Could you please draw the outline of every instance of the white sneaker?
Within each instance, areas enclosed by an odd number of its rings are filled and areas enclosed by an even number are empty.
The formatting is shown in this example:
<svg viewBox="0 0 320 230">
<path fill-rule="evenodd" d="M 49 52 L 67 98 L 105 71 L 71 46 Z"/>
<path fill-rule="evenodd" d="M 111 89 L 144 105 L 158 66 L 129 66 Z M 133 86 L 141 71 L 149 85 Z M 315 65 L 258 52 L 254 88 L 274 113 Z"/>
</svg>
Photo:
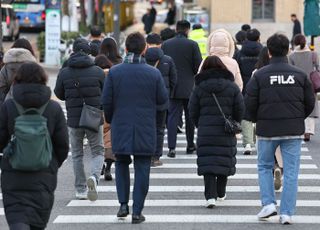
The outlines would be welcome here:
<svg viewBox="0 0 320 230">
<path fill-rule="evenodd" d="M 206 201 L 206 208 L 213 208 L 215 205 L 215 199 L 210 199 Z"/>
<path fill-rule="evenodd" d="M 224 197 L 219 197 L 218 196 L 217 201 L 224 201 L 226 198 L 227 197 L 225 193 Z"/>
<path fill-rule="evenodd" d="M 76 192 L 76 196 L 75 194 L 76 198 L 76 199 L 81 200 L 87 200 L 87 191 L 83 191 L 85 192 Z"/>
<path fill-rule="evenodd" d="M 244 153 L 242 154 L 247 155 L 251 155 L 252 151 L 252 149 L 250 144 L 246 144 L 245 148 L 244 149 Z"/>
<path fill-rule="evenodd" d="M 97 186 L 97 182 L 94 176 L 92 176 L 88 178 L 87 183 L 88 189 L 88 193 L 87 198 L 91 201 L 96 201 L 98 197 Z"/>
<path fill-rule="evenodd" d="M 287 225 L 292 224 L 292 220 L 291 216 L 285 215 L 280 215 L 280 217 L 279 222 L 284 225 Z"/>
<path fill-rule="evenodd" d="M 261 211 L 257 214 L 258 219 L 261 220 L 266 219 L 264 218 L 269 218 L 269 217 L 277 215 L 277 212 L 275 204 L 271 203 L 271 204 L 264 206 Z"/>
<path fill-rule="evenodd" d="M 281 171 L 281 170 L 278 166 L 274 171 L 274 186 L 276 191 L 280 190 L 280 189 L 282 185 L 281 176 L 282 178 Z"/>
</svg>

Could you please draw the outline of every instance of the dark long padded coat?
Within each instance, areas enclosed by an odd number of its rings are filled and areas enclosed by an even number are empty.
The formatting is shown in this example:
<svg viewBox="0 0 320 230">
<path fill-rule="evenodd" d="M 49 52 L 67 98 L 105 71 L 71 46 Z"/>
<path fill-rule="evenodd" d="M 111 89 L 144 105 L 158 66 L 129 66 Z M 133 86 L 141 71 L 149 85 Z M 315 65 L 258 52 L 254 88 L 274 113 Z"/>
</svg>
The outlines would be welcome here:
<svg viewBox="0 0 320 230">
<path fill-rule="evenodd" d="M 198 175 L 212 174 L 229 176 L 235 174 L 236 156 L 237 150 L 236 146 L 237 142 L 235 135 L 226 133 L 224 129 L 224 120 L 212 95 L 213 92 L 218 100 L 223 111 L 227 117 L 231 116 L 235 120 L 239 122 L 241 121 L 244 111 L 244 104 L 242 95 L 238 86 L 233 82 L 234 80 L 232 73 L 227 70 L 216 70 L 212 69 L 201 73 L 195 77 L 195 88 L 192 93 L 189 104 L 189 110 L 190 116 L 198 129 L 197 148 L 197 155 Z"/>
<path fill-rule="evenodd" d="M 47 119 L 47 126 L 51 137 L 53 148 L 52 160 L 48 168 L 40 171 L 32 172 L 26 172 L 15 170 L 11 167 L 9 160 L 6 158 L 2 158 L 1 169 L 1 185 L 3 196 L 3 201 L 6 217 L 8 224 L 21 223 L 25 223 L 38 228 L 45 228 L 49 219 L 54 200 L 54 194 L 57 184 L 57 171 L 67 157 L 69 148 L 67 127 L 63 112 L 59 104 L 53 101 L 49 102 L 43 114 Z M 13 86 L 13 96 L 15 100 L 25 108 L 39 108 L 50 100 L 51 93 L 50 88 L 43 85 L 35 84 L 21 84 Z M 2 106 L 0 112 L 0 153 L 5 148 L 9 141 L 14 129 L 14 119 L 19 115 L 12 99 L 8 99 Z"/>
</svg>

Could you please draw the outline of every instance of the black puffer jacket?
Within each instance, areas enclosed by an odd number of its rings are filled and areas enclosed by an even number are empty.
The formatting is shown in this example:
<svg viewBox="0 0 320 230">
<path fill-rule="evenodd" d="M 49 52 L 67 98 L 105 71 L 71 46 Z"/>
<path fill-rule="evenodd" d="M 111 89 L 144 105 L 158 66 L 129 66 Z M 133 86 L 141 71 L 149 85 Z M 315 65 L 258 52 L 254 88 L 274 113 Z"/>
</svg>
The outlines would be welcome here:
<svg viewBox="0 0 320 230">
<path fill-rule="evenodd" d="M 93 106 L 97 108 L 101 108 L 100 102 L 105 76 L 104 71 L 99 67 L 95 66 L 93 60 L 87 55 L 81 52 L 76 53 L 72 54 L 68 61 L 68 67 L 63 68 L 59 73 L 54 91 L 57 97 L 62 100 L 66 100 L 67 118 L 67 122 L 68 126 L 74 128 L 78 128 L 79 122 L 80 117 L 83 105 L 83 100 L 79 93 L 78 89 L 75 86 L 75 82 L 79 79 L 79 85 L 80 91 L 83 97 L 86 104 Z"/>
<path fill-rule="evenodd" d="M 149 48 L 146 52 L 145 57 L 148 64 L 154 66 L 158 63 L 157 67 L 163 76 L 166 87 L 171 98 L 173 96 L 175 85 L 176 87 L 177 81 L 177 73 L 175 65 L 171 57 L 164 55 L 163 51 L 159 48 Z"/>
<path fill-rule="evenodd" d="M 67 128 L 65 118 L 62 110 L 58 102 L 50 101 L 43 115 L 47 120 L 48 129 L 51 136 L 54 152 L 52 160 L 49 167 L 44 170 L 36 172 L 26 172 L 13 170 L 7 158 L 3 158 L 1 166 L 1 185 L 3 196 L 3 201 L 6 217 L 9 224 L 18 223 L 24 223 L 41 228 L 45 227 L 49 219 L 54 200 L 54 194 L 57 184 L 57 171 L 67 157 L 69 145 Z M 21 84 L 13 86 L 13 97 L 17 102 L 26 108 L 38 108 L 45 104 L 50 99 L 51 93 L 50 88 L 43 85 L 35 84 Z M 14 119 L 18 116 L 18 112 L 12 100 L 13 99 L 9 99 L 2 105 L 0 113 L 0 153 L 8 143 L 10 138 L 13 133 L 14 123 Z"/>
<path fill-rule="evenodd" d="M 305 72 L 295 67 L 288 64 L 287 57 L 275 57 L 270 60 L 270 64 L 255 72 L 248 84 L 247 87 L 245 99 L 246 109 L 246 119 L 257 123 L 256 132 L 258 136 L 267 137 L 294 136 L 303 134 L 305 130 L 304 120 L 312 111 L 314 107 L 315 99 L 311 84 Z"/>
<path fill-rule="evenodd" d="M 239 65 L 243 82 L 243 93 L 245 92 L 245 88 L 250 79 L 252 75 L 252 73 L 255 68 L 256 62 L 257 64 L 259 54 L 262 48 L 262 45 L 258 42 L 247 40 L 243 42 L 242 47 L 237 56 L 237 61 Z"/>
<path fill-rule="evenodd" d="M 197 149 L 197 153 L 198 157 L 197 162 L 199 175 L 210 174 L 225 175 L 227 176 L 235 174 L 236 156 L 237 150 L 236 145 L 237 141 L 235 135 L 227 134 L 224 130 L 224 120 L 212 95 L 214 92 L 226 116 L 232 116 L 233 119 L 239 122 L 241 121 L 244 111 L 244 105 L 242 95 L 237 85 L 233 82 L 234 80 L 233 74 L 227 70 L 216 70 L 212 69 L 201 73 L 196 76 L 196 86 L 191 96 L 189 104 L 189 109 L 190 117 L 198 128 Z"/>
</svg>

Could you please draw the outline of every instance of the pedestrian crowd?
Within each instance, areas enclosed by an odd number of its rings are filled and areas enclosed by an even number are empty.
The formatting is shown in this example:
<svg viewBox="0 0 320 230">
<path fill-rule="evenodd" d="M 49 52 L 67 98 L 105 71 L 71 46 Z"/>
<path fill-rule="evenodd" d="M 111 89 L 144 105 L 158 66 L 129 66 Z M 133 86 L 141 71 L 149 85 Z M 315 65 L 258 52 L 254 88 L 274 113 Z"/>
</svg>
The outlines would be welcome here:
<svg viewBox="0 0 320 230">
<path fill-rule="evenodd" d="M 228 177 L 236 174 L 237 139 L 242 138 L 244 148 L 243 155 L 250 155 L 256 145 L 258 158 L 257 162 L 262 209 L 257 216 L 260 221 L 277 214 L 275 192 L 283 185 L 280 209 L 280 224 L 291 224 L 295 210 L 302 139 L 309 142 L 315 133 L 315 120 L 319 115 L 316 97 L 309 76 L 312 71 L 318 68 L 318 55 L 308 48 L 305 37 L 299 33 L 293 37 L 294 49 L 289 53 L 290 41 L 284 34 L 274 34 L 268 38 L 266 48 L 260 42 L 260 32 L 245 24 L 236 35 L 236 43 L 228 31 L 224 29 L 216 29 L 207 37 L 200 24 L 192 27 L 188 21 L 182 20 L 176 23 L 176 32 L 168 28 L 158 34 L 150 33 L 145 37 L 138 32 L 128 35 L 125 42 L 126 56 L 120 57 L 117 42 L 111 37 L 102 37 L 99 28 L 93 27 L 89 40 L 80 37 L 74 41 L 72 54 L 59 71 L 54 91 L 56 97 L 66 102 L 67 120 L 59 104 L 51 99 L 51 91 L 47 85 L 48 77 L 43 69 L 36 61 L 32 47 L 26 39 L 18 39 L 3 57 L 4 64 L 0 73 L 0 152 L 4 153 L 1 164 L 1 184 L 5 214 L 10 230 L 45 229 L 49 219 L 54 200 L 54 194 L 57 184 L 57 172 L 67 157 L 70 143 L 73 164 L 75 197 L 92 201 L 98 200 L 98 186 L 101 174 L 105 180 L 113 180 L 110 167 L 115 163 L 115 181 L 120 208 L 117 214 L 117 218 L 125 218 L 129 215 L 130 179 L 129 165 L 133 162 L 134 168 L 132 223 L 136 224 L 146 221 L 142 213 L 149 186 L 150 168 L 162 165 L 161 159 L 166 127 L 168 135 L 168 157 L 176 158 L 177 133 L 184 123 L 187 143 L 186 154 L 197 154 L 198 175 L 204 178 L 205 207 L 212 208 L 216 205 L 216 200 L 225 201 Z M 86 175 L 84 168 L 84 143 L 86 139 L 90 148 L 90 175 Z M 151 8 L 144 19 L 152 24 L 154 13 Z M 197 127 L 196 143 L 193 137 Z M 145 30 L 151 31 L 147 22 Z"/>
</svg>

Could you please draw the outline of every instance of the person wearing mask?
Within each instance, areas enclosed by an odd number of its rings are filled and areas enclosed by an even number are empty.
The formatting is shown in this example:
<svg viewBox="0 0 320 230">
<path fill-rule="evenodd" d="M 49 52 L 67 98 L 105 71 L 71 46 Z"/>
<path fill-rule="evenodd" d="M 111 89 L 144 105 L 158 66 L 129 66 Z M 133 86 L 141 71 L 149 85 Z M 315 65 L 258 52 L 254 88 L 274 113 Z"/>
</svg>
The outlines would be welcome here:
<svg viewBox="0 0 320 230">
<path fill-rule="evenodd" d="M 175 37 L 166 41 L 162 45 L 162 49 L 164 53 L 172 58 L 177 68 L 177 83 L 173 95 L 170 99 L 168 122 L 167 126 L 168 130 L 168 146 L 169 148 L 168 157 L 174 158 L 176 154 L 177 127 L 183 111 L 184 109 L 185 117 L 187 144 L 186 154 L 192 154 L 196 149 L 194 142 L 194 126 L 189 116 L 188 109 L 188 103 L 194 84 L 194 76 L 197 72 L 200 64 L 202 60 L 200 51 L 197 43 L 189 39 L 188 36 L 191 24 L 187 20 L 182 20 L 177 22 L 176 30 L 177 34 Z"/>
<path fill-rule="evenodd" d="M 206 58 L 207 54 L 207 38 L 205 30 L 203 29 L 201 24 L 194 24 L 192 28 L 193 29 L 189 34 L 189 39 L 193 40 L 193 41 L 197 42 L 198 45 L 201 53 L 203 61 Z"/>
<path fill-rule="evenodd" d="M 171 57 L 164 54 L 161 48 L 162 41 L 160 36 L 157 34 L 149 34 L 146 40 L 148 48 L 145 54 L 145 57 L 148 64 L 158 69 L 161 73 L 166 86 L 169 98 L 173 96 L 174 91 L 177 81 L 177 74 L 175 65 Z M 161 163 L 160 158 L 163 152 L 164 132 L 167 114 L 167 111 L 158 111 L 157 114 L 157 145 L 156 156 L 152 158 L 151 166 L 162 166 L 162 161 Z"/>
<path fill-rule="evenodd" d="M 224 29 L 217 29 L 210 34 L 208 38 L 208 55 L 210 56 L 214 56 L 212 55 L 218 56 L 231 73 L 233 74 L 235 78 L 235 82 L 242 91 L 243 85 L 243 84 L 239 66 L 237 62 L 237 61 L 232 58 L 234 54 L 235 50 L 234 40 L 233 39 L 229 32 Z"/>
<path fill-rule="evenodd" d="M 300 69 L 289 64 L 287 56 L 289 49 L 289 40 L 285 35 L 279 34 L 275 34 L 267 39 L 267 45 L 270 57 L 270 64 L 262 68 L 255 72 L 247 85 L 245 94 L 246 114 L 249 120 L 256 123 L 257 144 L 259 185 L 261 201 L 263 207 L 257 215 L 259 220 L 264 220 L 277 214 L 276 203 L 273 180 L 274 156 L 277 147 L 280 146 L 283 163 L 285 167 L 283 169 L 283 190 L 281 195 L 280 214 L 280 224 L 291 224 L 293 216 L 295 212 L 298 183 L 298 177 L 300 165 L 301 145 L 301 136 L 305 131 L 304 121 L 311 113 L 314 107 L 315 99 L 311 84 L 306 73 Z"/>
<path fill-rule="evenodd" d="M 319 67 L 319 64 L 318 55 L 316 52 L 312 52 L 308 47 L 306 43 L 306 39 L 304 35 L 300 34 L 298 34 L 294 37 L 293 41 L 294 45 L 294 49 L 293 51 L 289 56 L 289 63 L 303 70 L 308 76 L 310 80 L 310 73 Z M 304 140 L 306 141 L 310 141 L 311 136 L 315 134 L 315 128 L 316 120 L 319 116 L 319 108 L 317 100 L 315 100 L 315 104 L 314 109 L 310 115 L 305 119 L 305 127 Z M 315 92 L 313 97 L 317 98 L 317 94 Z"/>
<path fill-rule="evenodd" d="M 151 157 L 155 155 L 157 141 L 156 140 L 156 115 L 157 111 L 167 111 L 168 95 L 163 79 L 159 70 L 147 64 L 143 56 L 146 49 L 146 44 L 144 36 L 139 33 L 131 33 L 125 41 L 127 53 L 123 63 L 112 67 L 110 70 L 103 89 L 102 101 L 106 122 L 111 124 L 112 142 L 112 150 L 116 157 L 115 170 L 117 193 L 120 207 L 116 217 L 123 218 L 127 217 L 129 213 L 130 179 L 130 173 L 129 166 L 132 162 L 131 156 L 133 156 L 134 164 L 134 175 L 132 218 L 132 224 L 138 224 L 144 222 L 145 218 L 142 213 L 145 199 L 148 193 L 151 161 Z"/>
<path fill-rule="evenodd" d="M 54 192 L 57 186 L 57 176 L 58 170 L 62 165 L 68 155 L 69 146 L 68 139 L 68 133 L 64 114 L 61 107 L 57 102 L 50 100 L 51 96 L 51 89 L 46 85 L 48 81 L 48 77 L 43 68 L 34 62 L 24 62 L 17 71 L 13 84 L 13 98 L 5 101 L 2 105 L 0 111 L 0 153 L 8 145 L 15 130 L 16 118 L 20 116 L 17 105 L 21 106 L 25 109 L 44 109 L 42 115 L 46 120 L 47 131 L 49 133 L 52 145 L 52 157 L 48 167 L 36 171 L 16 170 L 12 164 L 9 157 L 4 157 L 1 166 L 1 180 L 2 198 L 5 214 L 10 230 L 21 230 L 34 229 L 41 230 L 45 229 L 50 217 L 51 212 L 54 202 Z"/>
<path fill-rule="evenodd" d="M 238 87 L 234 82 L 234 76 L 227 68 L 217 56 L 208 56 L 205 60 L 202 66 L 200 73 L 195 76 L 195 87 L 190 98 L 189 106 L 190 116 L 198 129 L 197 146 L 197 155 L 198 175 L 204 175 L 206 206 L 208 208 L 212 208 L 216 205 L 216 200 L 223 201 L 226 197 L 226 193 L 227 177 L 235 174 L 236 170 L 236 166 L 237 140 L 235 134 L 226 133 L 224 129 L 224 120 L 213 96 L 215 95 L 226 117 L 230 117 L 240 123 L 244 112 L 244 104 L 242 94 Z"/>
<path fill-rule="evenodd" d="M 0 74 L 0 105 L 7 99 L 12 97 L 12 91 L 10 89 L 14 80 L 14 77 L 17 71 L 23 63 L 28 62 L 37 62 L 34 53 L 33 49 L 29 41 L 23 38 L 19 38 L 14 42 L 12 46 L 4 55 L 3 59 L 4 65 L 1 69 Z"/>
<path fill-rule="evenodd" d="M 242 89 L 243 96 L 245 93 L 246 86 L 249 81 L 255 68 L 256 62 L 257 64 L 259 54 L 262 48 L 262 46 L 259 41 L 260 41 L 260 32 L 256 29 L 248 29 L 246 37 L 248 38 L 242 43 L 242 47 L 236 60 L 237 60 L 238 64 L 240 68 L 243 85 L 243 91 Z M 248 121 L 244 119 L 241 124 L 242 128 L 242 136 L 244 151 L 244 155 L 250 155 L 252 152 L 252 147 L 254 147 L 254 133 L 253 126 L 252 122 Z"/>
<path fill-rule="evenodd" d="M 106 37 L 102 42 L 100 47 L 99 54 L 104 54 L 112 63 L 114 65 L 121 63 L 122 63 L 122 58 L 120 54 L 119 53 L 119 49 L 117 44 L 114 38 L 112 37 Z"/>
<path fill-rule="evenodd" d="M 73 53 L 68 60 L 68 66 L 61 69 L 58 75 L 54 91 L 57 97 L 61 100 L 66 101 L 67 117 L 67 122 L 69 133 L 75 181 L 76 199 L 88 199 L 92 201 L 97 200 L 98 196 L 97 186 L 99 182 L 101 170 L 103 163 L 104 154 L 103 135 L 103 122 L 101 121 L 98 132 L 93 131 L 79 126 L 80 118 L 84 103 L 101 110 L 101 105 L 100 100 L 105 77 L 104 71 L 99 67 L 94 65 L 94 62 L 88 54 L 90 53 L 90 47 L 87 40 L 80 38 L 74 42 L 73 49 Z M 91 170 L 91 176 L 87 178 L 84 169 L 84 153 L 83 144 L 85 135 L 88 140 L 91 156 L 90 160 Z"/>
</svg>

